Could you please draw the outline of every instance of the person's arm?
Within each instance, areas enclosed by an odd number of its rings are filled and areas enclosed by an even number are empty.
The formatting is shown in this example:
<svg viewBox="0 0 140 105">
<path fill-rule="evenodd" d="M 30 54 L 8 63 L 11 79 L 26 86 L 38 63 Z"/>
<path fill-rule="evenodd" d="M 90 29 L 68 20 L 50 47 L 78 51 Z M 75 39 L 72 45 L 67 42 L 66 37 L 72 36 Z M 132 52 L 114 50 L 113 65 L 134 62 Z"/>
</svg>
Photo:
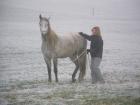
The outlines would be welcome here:
<svg viewBox="0 0 140 105">
<path fill-rule="evenodd" d="M 82 32 L 80 32 L 78 33 L 86 39 L 90 41 L 91 41 L 91 36 L 88 35 Z"/>
</svg>

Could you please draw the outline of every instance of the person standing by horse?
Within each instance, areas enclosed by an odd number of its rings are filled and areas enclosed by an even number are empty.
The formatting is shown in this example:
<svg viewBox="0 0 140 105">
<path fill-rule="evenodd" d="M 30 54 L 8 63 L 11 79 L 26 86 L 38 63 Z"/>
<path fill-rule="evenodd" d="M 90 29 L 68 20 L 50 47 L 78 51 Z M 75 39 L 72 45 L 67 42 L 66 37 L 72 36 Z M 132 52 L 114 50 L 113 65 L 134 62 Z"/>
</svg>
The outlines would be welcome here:
<svg viewBox="0 0 140 105">
<path fill-rule="evenodd" d="M 103 47 L 103 42 L 101 34 L 100 29 L 98 26 L 94 27 L 93 27 L 91 31 L 92 31 L 92 35 L 88 35 L 82 32 L 80 32 L 78 33 L 86 39 L 90 41 L 91 41 L 90 48 L 90 49 L 86 51 L 89 52 L 90 52 L 91 56 L 91 67 L 90 65 L 91 72 L 92 82 L 93 84 L 98 82 L 102 83 L 106 83 L 105 82 L 103 78 L 99 67 L 102 59 Z"/>
</svg>

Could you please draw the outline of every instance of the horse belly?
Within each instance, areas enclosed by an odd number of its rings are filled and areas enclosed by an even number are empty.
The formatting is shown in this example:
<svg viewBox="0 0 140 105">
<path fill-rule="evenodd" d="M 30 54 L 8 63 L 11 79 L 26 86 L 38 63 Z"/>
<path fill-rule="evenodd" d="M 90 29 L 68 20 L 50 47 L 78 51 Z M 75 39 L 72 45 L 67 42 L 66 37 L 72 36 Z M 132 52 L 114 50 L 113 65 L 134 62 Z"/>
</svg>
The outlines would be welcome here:
<svg viewBox="0 0 140 105">
<path fill-rule="evenodd" d="M 57 57 L 63 58 L 72 56 L 75 51 L 73 50 L 73 46 L 68 44 L 69 43 L 65 44 L 67 43 L 63 44 L 64 45 L 60 44 L 62 45 L 58 48 L 57 47 L 56 53 Z"/>
</svg>

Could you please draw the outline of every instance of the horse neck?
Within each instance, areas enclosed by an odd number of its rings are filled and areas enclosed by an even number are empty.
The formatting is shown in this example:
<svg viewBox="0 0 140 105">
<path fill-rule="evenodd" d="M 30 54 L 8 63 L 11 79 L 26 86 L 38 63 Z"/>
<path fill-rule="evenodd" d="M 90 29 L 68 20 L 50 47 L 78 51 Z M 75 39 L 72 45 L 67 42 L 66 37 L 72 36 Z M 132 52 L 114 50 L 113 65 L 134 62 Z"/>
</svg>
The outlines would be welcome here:
<svg viewBox="0 0 140 105">
<path fill-rule="evenodd" d="M 52 30 L 51 30 L 50 26 L 48 32 L 45 36 L 45 38 L 43 38 L 43 41 L 47 43 L 47 47 L 53 50 L 55 47 L 57 43 L 58 39 L 57 34 Z"/>
</svg>

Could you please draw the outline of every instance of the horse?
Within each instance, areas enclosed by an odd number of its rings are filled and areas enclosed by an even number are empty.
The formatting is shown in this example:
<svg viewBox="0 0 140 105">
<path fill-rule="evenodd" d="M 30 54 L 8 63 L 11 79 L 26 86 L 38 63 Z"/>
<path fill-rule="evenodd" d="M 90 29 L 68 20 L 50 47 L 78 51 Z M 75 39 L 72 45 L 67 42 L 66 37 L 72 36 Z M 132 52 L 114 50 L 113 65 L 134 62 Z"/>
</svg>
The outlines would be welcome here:
<svg viewBox="0 0 140 105">
<path fill-rule="evenodd" d="M 42 44 L 41 48 L 44 59 L 47 66 L 48 74 L 48 81 L 50 82 L 52 81 L 51 72 L 51 61 L 53 61 L 54 71 L 55 77 L 55 81 L 58 82 L 58 71 L 57 67 L 58 63 L 58 58 L 64 58 L 69 57 L 70 59 L 75 65 L 76 66 L 74 71 L 72 75 L 72 82 L 74 82 L 76 81 L 75 77 L 77 73 L 77 72 L 80 68 L 80 71 L 78 79 L 80 81 L 82 81 L 84 78 L 86 70 L 86 50 L 87 42 L 83 37 L 78 34 L 80 33 L 71 33 L 64 35 L 59 35 L 54 32 L 51 27 L 50 23 L 49 18 L 45 17 L 42 17 L 40 13 L 39 17 L 40 21 L 39 22 L 40 29 L 42 40 Z"/>
</svg>

